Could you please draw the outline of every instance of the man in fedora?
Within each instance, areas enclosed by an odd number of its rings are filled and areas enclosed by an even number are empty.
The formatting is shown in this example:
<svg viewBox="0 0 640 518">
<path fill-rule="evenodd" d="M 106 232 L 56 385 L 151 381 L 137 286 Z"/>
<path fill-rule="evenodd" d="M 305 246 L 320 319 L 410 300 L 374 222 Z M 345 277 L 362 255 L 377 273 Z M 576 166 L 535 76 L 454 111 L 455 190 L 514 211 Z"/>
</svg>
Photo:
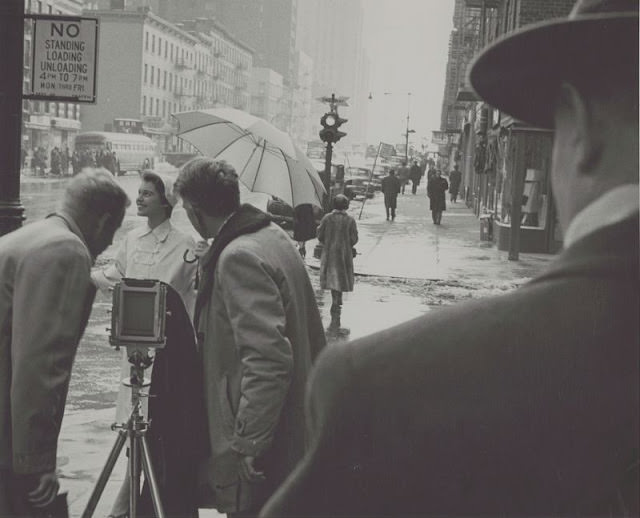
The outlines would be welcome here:
<svg viewBox="0 0 640 518">
<path fill-rule="evenodd" d="M 582 514 L 615 516 L 638 515 L 639 388 L 638 137 L 638 0 L 580 0 L 568 18 L 544 23 L 517 31 L 482 51 L 470 70 L 470 82 L 480 97 L 504 112 L 530 124 L 555 129 L 552 167 L 553 192 L 565 238 L 565 249 L 547 272 L 510 294 L 442 309 L 382 332 L 324 352 L 315 366 L 307 395 L 310 450 L 298 467 L 263 509 L 262 516 L 387 516 L 428 515 L 549 516 Z"/>
</svg>

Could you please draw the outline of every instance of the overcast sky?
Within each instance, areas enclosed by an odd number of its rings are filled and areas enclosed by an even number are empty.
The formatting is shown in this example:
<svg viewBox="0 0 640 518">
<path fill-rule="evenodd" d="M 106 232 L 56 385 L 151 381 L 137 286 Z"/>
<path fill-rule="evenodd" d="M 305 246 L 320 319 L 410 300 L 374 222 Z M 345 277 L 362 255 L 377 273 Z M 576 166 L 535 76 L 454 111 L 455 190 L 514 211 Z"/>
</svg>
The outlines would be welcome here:
<svg viewBox="0 0 640 518">
<path fill-rule="evenodd" d="M 417 131 L 410 136 L 410 141 L 419 148 L 425 137 L 428 145 L 431 140 L 431 130 L 439 130 L 448 48 L 448 41 L 452 26 L 454 0 L 363 0 L 365 13 L 364 24 L 364 45 L 371 61 L 371 94 L 367 140 L 371 144 L 382 140 L 393 144 L 404 141 L 408 106 L 410 118 L 409 128 Z M 383 92 L 391 92 L 388 96 Z"/>
</svg>

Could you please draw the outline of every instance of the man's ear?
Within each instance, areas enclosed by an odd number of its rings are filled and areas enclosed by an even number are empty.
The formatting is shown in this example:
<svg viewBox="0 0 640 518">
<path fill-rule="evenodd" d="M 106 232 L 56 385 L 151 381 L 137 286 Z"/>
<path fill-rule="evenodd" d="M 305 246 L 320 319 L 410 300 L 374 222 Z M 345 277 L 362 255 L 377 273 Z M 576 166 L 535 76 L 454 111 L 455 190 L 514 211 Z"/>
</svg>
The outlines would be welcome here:
<svg viewBox="0 0 640 518">
<path fill-rule="evenodd" d="M 579 173 L 588 175 L 595 170 L 603 152 L 603 142 L 602 129 L 599 125 L 593 104 L 589 103 L 585 96 L 572 84 L 564 82 L 561 86 L 558 101 L 558 108 L 565 111 L 569 119 L 573 121 L 573 132 L 571 143 L 576 154 L 575 160 Z"/>
</svg>

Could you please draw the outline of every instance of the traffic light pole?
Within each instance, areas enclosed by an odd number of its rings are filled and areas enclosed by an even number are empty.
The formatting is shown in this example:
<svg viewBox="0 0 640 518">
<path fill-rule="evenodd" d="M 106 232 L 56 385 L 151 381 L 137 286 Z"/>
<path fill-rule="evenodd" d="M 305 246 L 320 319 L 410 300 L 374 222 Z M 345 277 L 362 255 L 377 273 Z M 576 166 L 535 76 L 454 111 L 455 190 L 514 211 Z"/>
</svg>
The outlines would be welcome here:
<svg viewBox="0 0 640 518">
<path fill-rule="evenodd" d="M 0 68 L 4 71 L 0 76 L 0 139 L 0 236 L 10 232 L 20 227 L 24 218 L 24 208 L 19 199 L 22 142 L 21 137 L 22 113 L 23 54 L 24 40 L 24 0 L 0 0 L 0 49 L 5 50 L 0 58 Z"/>
<path fill-rule="evenodd" d="M 324 209 L 325 213 L 329 212 L 331 203 L 331 177 L 332 155 L 332 151 L 333 145 L 331 142 L 327 142 L 326 146 L 325 157 L 325 168 L 324 172 L 323 181 L 326 193 L 326 196 L 324 200 Z"/>
</svg>

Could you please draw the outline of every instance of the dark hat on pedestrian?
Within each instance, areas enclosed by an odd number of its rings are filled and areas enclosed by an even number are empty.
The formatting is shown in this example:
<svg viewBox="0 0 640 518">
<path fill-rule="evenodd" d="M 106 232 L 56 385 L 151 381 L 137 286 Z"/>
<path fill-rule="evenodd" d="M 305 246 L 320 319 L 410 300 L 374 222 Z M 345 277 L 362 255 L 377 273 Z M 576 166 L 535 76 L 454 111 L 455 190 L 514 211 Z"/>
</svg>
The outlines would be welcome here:
<svg viewBox="0 0 640 518">
<path fill-rule="evenodd" d="M 503 37 L 483 50 L 472 63 L 469 74 L 469 82 L 477 94 L 490 105 L 524 122 L 543 128 L 552 128 L 555 100 L 561 81 L 587 77 L 591 74 L 606 74 L 614 70 L 630 70 L 637 75 L 638 61 L 638 0 L 578 0 L 567 18 L 555 19 L 531 25 Z"/>
</svg>

